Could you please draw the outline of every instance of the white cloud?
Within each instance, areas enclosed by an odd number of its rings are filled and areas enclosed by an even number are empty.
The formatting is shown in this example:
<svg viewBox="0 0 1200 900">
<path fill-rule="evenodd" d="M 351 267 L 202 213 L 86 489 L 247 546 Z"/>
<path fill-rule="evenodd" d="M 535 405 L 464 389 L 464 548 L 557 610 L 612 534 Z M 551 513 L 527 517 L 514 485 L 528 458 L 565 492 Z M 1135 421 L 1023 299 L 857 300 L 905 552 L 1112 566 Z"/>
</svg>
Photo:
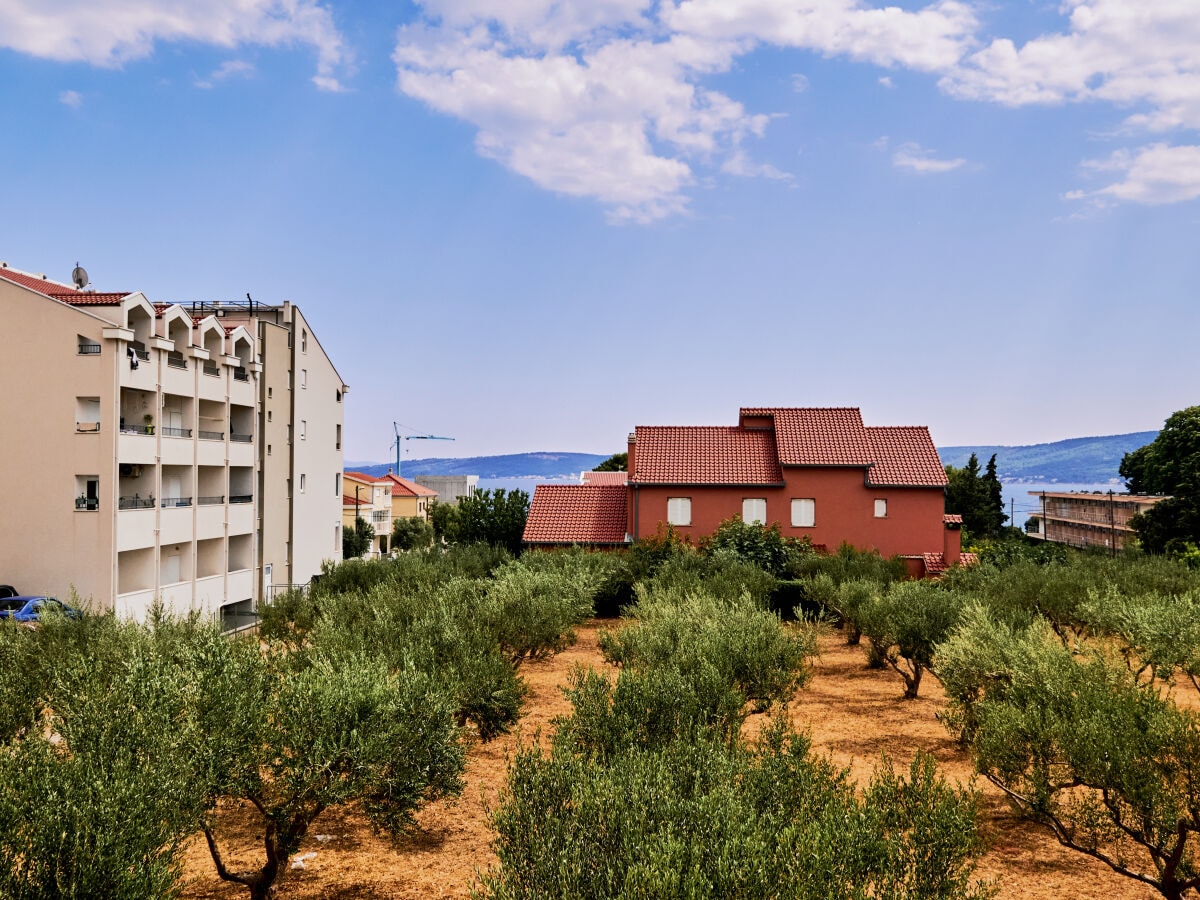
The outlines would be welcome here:
<svg viewBox="0 0 1200 900">
<path fill-rule="evenodd" d="M 268 46 L 307 45 L 317 50 L 317 73 L 312 80 L 322 89 L 339 89 L 338 75 L 351 63 L 328 9 L 315 0 L 176 0 L 168 5 L 158 0 L 25 0 L 0 0 L 0 46 L 41 58 L 118 68 L 129 62 L 151 56 L 158 42 L 193 41 L 229 48 L 255 44 Z"/>
<path fill-rule="evenodd" d="M 878 79 L 878 83 L 885 88 L 890 89 L 894 88 L 894 82 L 890 76 L 882 76 Z"/>
<path fill-rule="evenodd" d="M 1084 161 L 1083 168 L 1089 174 L 1116 172 L 1120 174 L 1121 180 L 1092 191 L 1073 191 L 1064 196 L 1070 200 L 1086 200 L 1098 206 L 1107 206 L 1117 202 L 1129 202 L 1147 205 L 1159 205 L 1193 200 L 1200 196 L 1200 146 L 1169 146 L 1164 143 L 1155 143 L 1134 151 L 1120 150 L 1105 159 Z"/>
<path fill-rule="evenodd" d="M 687 191 L 709 171 L 783 179 L 791 177 L 769 164 L 751 162 L 744 141 L 763 134 L 770 116 L 751 113 L 729 95 L 704 87 L 705 77 L 730 71 L 737 59 L 764 43 L 889 65 L 934 69 L 955 62 L 969 47 L 974 18 L 966 4 L 943 0 L 916 12 L 865 7 L 859 0 L 809 0 L 800 7 L 777 0 L 607 0 L 570 4 L 550 0 L 423 0 L 423 21 L 399 30 L 394 55 L 399 91 L 475 125 L 477 149 L 547 190 L 599 200 L 614 219 L 647 222 L 687 210 Z M 797 75 L 793 89 L 807 87 L 807 80 Z"/>
<path fill-rule="evenodd" d="M 81 108 L 83 101 L 82 95 L 78 92 L 74 90 L 65 90 L 59 93 L 59 100 L 62 104 L 74 109 Z"/>
<path fill-rule="evenodd" d="M 935 158 L 932 152 L 912 142 L 899 145 L 892 157 L 893 165 L 897 168 L 903 169 L 920 174 L 938 174 L 948 172 L 960 168 L 966 164 L 966 160 L 962 158 L 948 159 L 944 160 Z"/>
<path fill-rule="evenodd" d="M 231 60 L 223 63 L 206 78 L 196 80 L 195 85 L 200 88 L 209 89 L 218 83 L 234 77 L 249 77 L 255 72 L 255 66 L 249 62 L 237 60 Z"/>
<path fill-rule="evenodd" d="M 791 80 L 793 91 L 797 93 L 804 93 L 810 88 L 810 80 L 804 74 L 794 74 Z"/>
</svg>

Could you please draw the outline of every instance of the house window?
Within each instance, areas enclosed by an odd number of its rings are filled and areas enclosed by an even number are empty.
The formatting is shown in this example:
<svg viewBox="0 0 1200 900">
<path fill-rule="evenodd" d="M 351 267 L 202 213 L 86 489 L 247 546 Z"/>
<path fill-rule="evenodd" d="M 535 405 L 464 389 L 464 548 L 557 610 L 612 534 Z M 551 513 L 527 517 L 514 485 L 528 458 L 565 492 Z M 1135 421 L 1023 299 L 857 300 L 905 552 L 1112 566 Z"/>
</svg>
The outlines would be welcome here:
<svg viewBox="0 0 1200 900">
<path fill-rule="evenodd" d="M 335 473 L 335 496 L 342 496 L 342 477 L 341 473 Z"/>
<path fill-rule="evenodd" d="M 791 504 L 791 523 L 793 527 L 815 527 L 815 499 L 804 498 L 802 499 L 792 499 Z"/>
<path fill-rule="evenodd" d="M 269 386 L 267 390 L 267 395 L 269 399 L 273 396 L 273 388 Z"/>
<path fill-rule="evenodd" d="M 691 499 L 687 497 L 680 498 L 668 498 L 667 520 L 670 525 L 683 526 L 687 526 L 691 525 Z"/>
<path fill-rule="evenodd" d="M 887 518 L 887 499 L 878 498 L 874 500 L 874 516 L 877 518 Z"/>
<path fill-rule="evenodd" d="M 307 331 L 304 329 L 302 329 L 301 336 L 301 351 L 306 353 L 307 349 Z"/>
<path fill-rule="evenodd" d="M 341 448 L 341 436 L 342 428 L 341 424 L 336 424 L 336 438 L 335 449 L 340 450 Z"/>
<path fill-rule="evenodd" d="M 273 420 L 273 412 L 269 410 L 267 412 L 267 421 L 270 422 Z"/>
<path fill-rule="evenodd" d="M 305 493 L 306 487 L 306 474 L 302 473 L 301 472 L 299 482 L 299 490 L 301 494 Z"/>
<path fill-rule="evenodd" d="M 766 508 L 767 502 L 765 498 L 744 498 L 742 510 L 742 519 L 744 523 L 762 525 L 766 523 Z"/>
<path fill-rule="evenodd" d="M 301 369 L 300 385 L 301 389 L 306 389 L 307 385 L 307 369 Z"/>
</svg>

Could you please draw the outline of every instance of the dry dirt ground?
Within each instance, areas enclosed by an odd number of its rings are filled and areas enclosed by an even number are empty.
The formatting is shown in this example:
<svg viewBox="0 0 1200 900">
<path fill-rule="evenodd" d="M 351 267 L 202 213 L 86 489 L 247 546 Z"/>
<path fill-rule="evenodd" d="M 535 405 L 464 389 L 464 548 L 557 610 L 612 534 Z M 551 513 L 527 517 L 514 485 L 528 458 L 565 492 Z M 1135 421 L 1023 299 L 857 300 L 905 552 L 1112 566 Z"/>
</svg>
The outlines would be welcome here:
<svg viewBox="0 0 1200 900">
<path fill-rule="evenodd" d="M 354 806 L 330 810 L 321 815 L 277 888 L 280 900 L 468 897 L 477 872 L 493 862 L 486 814 L 504 780 L 507 757 L 518 744 L 549 734 L 551 719 L 571 711 L 560 690 L 575 664 L 606 667 L 597 649 L 597 633 L 604 623 L 590 623 L 579 630 L 576 645 L 552 659 L 521 667 L 529 687 L 526 712 L 516 733 L 486 744 L 474 744 L 469 751 L 462 796 L 430 805 L 418 813 L 419 831 L 396 844 L 374 835 Z M 901 701 L 903 685 L 894 672 L 866 669 L 862 649 L 845 646 L 840 634 L 823 635 L 814 677 L 789 708 L 796 725 L 812 734 L 814 748 L 865 781 L 884 753 L 905 771 L 918 748 L 934 754 L 945 777 L 966 783 L 972 779 L 972 767 L 935 716 L 944 700 L 936 679 L 925 677 L 918 701 Z M 988 847 L 980 866 L 983 877 L 998 879 L 1000 900 L 1151 900 L 1159 895 L 1111 872 L 1101 863 L 1060 847 L 1048 832 L 1016 819 L 997 789 L 981 779 L 975 783 L 984 799 L 984 832 Z M 224 809 L 221 824 L 222 850 L 231 869 L 261 865 L 261 830 L 244 809 Z M 218 880 L 203 837 L 196 835 L 185 850 L 188 900 L 246 897 L 246 889 Z"/>
</svg>

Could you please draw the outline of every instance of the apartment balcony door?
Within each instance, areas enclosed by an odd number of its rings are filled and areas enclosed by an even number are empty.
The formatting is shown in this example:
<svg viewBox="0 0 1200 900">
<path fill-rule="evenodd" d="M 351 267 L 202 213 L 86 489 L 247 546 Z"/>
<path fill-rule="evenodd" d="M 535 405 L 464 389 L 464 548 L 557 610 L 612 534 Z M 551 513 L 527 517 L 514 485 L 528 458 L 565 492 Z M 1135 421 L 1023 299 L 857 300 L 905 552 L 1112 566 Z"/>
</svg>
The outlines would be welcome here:
<svg viewBox="0 0 1200 900">
<path fill-rule="evenodd" d="M 181 581 L 181 563 L 179 554 L 163 556 L 161 575 L 161 584 L 174 584 Z"/>
</svg>

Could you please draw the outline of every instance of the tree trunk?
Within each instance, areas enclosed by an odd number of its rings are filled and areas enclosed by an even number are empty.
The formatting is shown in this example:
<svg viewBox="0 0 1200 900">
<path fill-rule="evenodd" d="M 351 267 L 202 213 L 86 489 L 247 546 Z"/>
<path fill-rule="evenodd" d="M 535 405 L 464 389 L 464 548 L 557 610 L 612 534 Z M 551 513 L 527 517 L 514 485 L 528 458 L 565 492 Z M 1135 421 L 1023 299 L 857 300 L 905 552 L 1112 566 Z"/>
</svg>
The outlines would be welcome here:
<svg viewBox="0 0 1200 900">
<path fill-rule="evenodd" d="M 918 695 L 918 690 L 923 672 L 923 668 L 920 664 L 912 663 L 912 674 L 905 674 L 906 689 L 902 699 L 916 699 Z"/>
</svg>

